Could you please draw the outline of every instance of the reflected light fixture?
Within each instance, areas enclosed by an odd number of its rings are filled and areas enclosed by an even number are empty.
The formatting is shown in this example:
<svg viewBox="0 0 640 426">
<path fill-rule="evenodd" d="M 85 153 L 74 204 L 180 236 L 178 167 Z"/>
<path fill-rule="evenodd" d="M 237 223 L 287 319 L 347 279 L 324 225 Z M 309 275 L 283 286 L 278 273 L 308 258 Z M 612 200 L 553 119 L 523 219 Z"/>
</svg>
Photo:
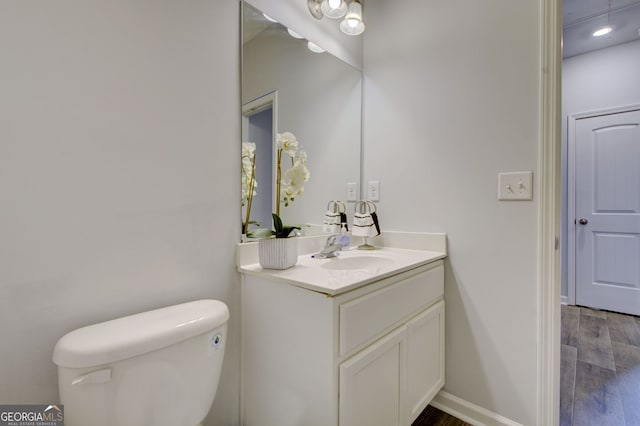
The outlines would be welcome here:
<svg viewBox="0 0 640 426">
<path fill-rule="evenodd" d="M 323 53 L 326 51 L 323 49 L 319 46 L 311 41 L 308 41 L 307 45 L 309 50 L 315 53 Z"/>
<path fill-rule="evenodd" d="M 264 18 L 271 22 L 276 23 L 277 23 L 279 22 L 275 19 L 271 17 L 265 13 L 263 13 Z"/>
<path fill-rule="evenodd" d="M 303 39 L 304 37 L 296 32 L 292 30 L 289 28 L 287 28 L 288 33 L 293 37 L 297 39 Z"/>
<path fill-rule="evenodd" d="M 329 18 L 334 19 L 339 19 L 343 17 L 347 12 L 348 7 L 347 6 L 346 0 L 323 0 L 321 4 L 321 10 L 323 14 Z"/>
<path fill-rule="evenodd" d="M 612 32 L 613 30 L 612 26 L 610 25 L 611 5 L 611 0 L 609 0 L 608 4 L 607 25 L 593 32 L 592 36 L 595 37 L 600 37 L 608 34 Z"/>
<path fill-rule="evenodd" d="M 365 25 L 363 21 L 363 8 L 361 0 L 307 0 L 310 13 L 317 19 L 322 19 L 323 16 L 333 19 L 339 19 L 344 17 L 340 24 L 340 28 L 342 32 L 348 35 L 358 35 L 363 33 L 365 29 Z"/>
<path fill-rule="evenodd" d="M 595 37 L 599 37 L 603 36 L 612 32 L 612 27 L 608 26 L 605 26 L 595 31 L 592 35 Z"/>
<path fill-rule="evenodd" d="M 365 29 L 365 26 L 362 19 L 362 6 L 359 0 L 353 0 L 348 7 L 348 11 L 344 19 L 340 24 L 340 28 L 343 33 L 350 35 L 358 35 L 363 33 Z"/>
</svg>

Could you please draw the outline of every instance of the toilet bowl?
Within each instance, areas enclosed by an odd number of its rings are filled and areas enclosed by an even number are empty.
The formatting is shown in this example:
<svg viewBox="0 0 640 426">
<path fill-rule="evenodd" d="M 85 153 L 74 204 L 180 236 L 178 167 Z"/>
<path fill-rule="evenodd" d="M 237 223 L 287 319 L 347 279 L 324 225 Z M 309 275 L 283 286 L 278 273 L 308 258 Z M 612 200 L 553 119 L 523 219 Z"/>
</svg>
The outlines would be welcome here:
<svg viewBox="0 0 640 426">
<path fill-rule="evenodd" d="M 226 330 L 229 313 L 226 304 L 215 300 L 200 300 L 133 315 L 77 329 L 62 337 L 55 346 L 53 360 L 57 366 L 61 402 L 64 406 L 65 426 L 195 426 L 207 416 L 214 398 L 220 376 L 225 346 Z"/>
</svg>

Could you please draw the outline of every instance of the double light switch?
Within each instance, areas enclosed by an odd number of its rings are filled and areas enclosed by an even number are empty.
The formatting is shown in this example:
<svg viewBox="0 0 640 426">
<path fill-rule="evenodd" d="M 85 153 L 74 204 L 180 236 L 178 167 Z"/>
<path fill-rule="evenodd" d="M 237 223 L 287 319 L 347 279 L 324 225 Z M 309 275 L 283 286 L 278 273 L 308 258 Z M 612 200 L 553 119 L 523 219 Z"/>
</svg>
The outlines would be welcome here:
<svg viewBox="0 0 640 426">
<path fill-rule="evenodd" d="M 533 171 L 526 171 L 524 172 L 506 172 L 498 174 L 498 200 L 533 200 L 533 195 L 532 187 L 533 183 Z"/>
</svg>

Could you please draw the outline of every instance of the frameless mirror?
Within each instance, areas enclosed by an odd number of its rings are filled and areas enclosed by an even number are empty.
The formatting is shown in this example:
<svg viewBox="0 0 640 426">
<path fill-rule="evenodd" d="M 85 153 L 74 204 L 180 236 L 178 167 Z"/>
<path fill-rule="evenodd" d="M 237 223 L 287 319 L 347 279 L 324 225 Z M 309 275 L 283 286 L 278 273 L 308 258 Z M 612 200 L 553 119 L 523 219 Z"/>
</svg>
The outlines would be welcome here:
<svg viewBox="0 0 640 426">
<path fill-rule="evenodd" d="M 252 154 L 243 149 L 243 223 L 247 218 L 247 206 L 251 205 L 249 221 L 258 222 L 260 227 L 271 227 L 271 213 L 277 211 L 277 148 L 276 135 L 288 132 L 294 135 L 305 153 L 309 179 L 304 184 L 303 192 L 286 205 L 280 199 L 280 215 L 285 224 L 300 224 L 321 225 L 329 200 L 345 200 L 348 182 L 360 188 L 361 108 L 361 72 L 327 52 L 314 52 L 306 39 L 293 37 L 283 25 L 268 20 L 263 13 L 248 3 L 242 2 L 243 15 L 242 36 L 242 139 L 244 148 L 249 147 L 244 143 L 248 141 L 255 156 L 255 169 L 252 163 Z M 282 158 L 283 173 L 292 166 L 292 159 L 285 154 Z M 253 194 L 249 197 L 248 185 L 252 182 L 256 183 Z M 319 228 L 306 228 L 308 233 Z M 248 228 L 252 229 L 259 225 L 254 224 Z"/>
</svg>

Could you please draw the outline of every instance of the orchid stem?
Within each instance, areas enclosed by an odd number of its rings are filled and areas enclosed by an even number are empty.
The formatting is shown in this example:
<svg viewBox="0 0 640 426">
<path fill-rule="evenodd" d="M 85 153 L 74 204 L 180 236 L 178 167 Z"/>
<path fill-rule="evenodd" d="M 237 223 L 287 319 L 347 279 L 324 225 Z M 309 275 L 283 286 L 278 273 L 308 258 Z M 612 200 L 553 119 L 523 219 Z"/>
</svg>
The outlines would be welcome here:
<svg viewBox="0 0 640 426">
<path fill-rule="evenodd" d="M 247 196 L 247 200 L 246 217 L 245 222 L 243 228 L 243 234 L 247 235 L 250 217 L 250 214 L 252 203 L 254 183 L 256 159 L 257 155 L 258 154 L 254 153 L 253 157 L 251 174 L 249 186 L 249 190 Z"/>
<path fill-rule="evenodd" d="M 280 216 L 280 195 L 281 187 L 280 183 L 281 179 L 281 167 L 282 149 L 278 149 L 277 154 L 277 158 L 276 181 L 276 215 Z"/>
</svg>

